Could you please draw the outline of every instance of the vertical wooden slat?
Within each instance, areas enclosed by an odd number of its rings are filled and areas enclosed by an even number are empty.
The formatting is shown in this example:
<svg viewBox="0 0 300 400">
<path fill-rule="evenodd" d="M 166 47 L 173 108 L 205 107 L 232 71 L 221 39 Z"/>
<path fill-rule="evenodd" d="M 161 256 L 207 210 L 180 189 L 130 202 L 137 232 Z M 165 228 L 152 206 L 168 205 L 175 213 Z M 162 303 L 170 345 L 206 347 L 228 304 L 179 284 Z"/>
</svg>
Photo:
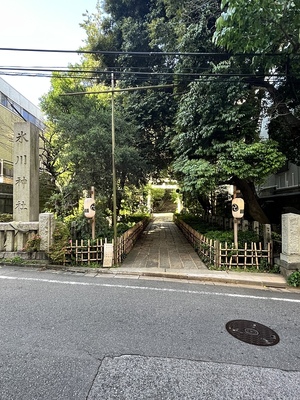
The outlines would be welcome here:
<svg viewBox="0 0 300 400">
<path fill-rule="evenodd" d="M 87 260 L 89 266 L 90 264 L 90 251 L 91 249 L 90 240 L 88 240 L 87 245 Z"/>
<path fill-rule="evenodd" d="M 81 263 L 85 262 L 83 261 L 84 259 L 84 242 L 85 241 L 81 240 Z"/>
<path fill-rule="evenodd" d="M 75 262 L 77 265 L 78 259 L 77 247 L 78 245 L 78 241 L 76 238 L 75 245 Z"/>
<path fill-rule="evenodd" d="M 214 243 L 215 250 L 214 259 L 215 266 L 217 269 L 220 265 L 219 260 L 220 262 L 220 243 L 217 239 Z"/>
<path fill-rule="evenodd" d="M 255 262 L 256 268 L 259 269 L 258 258 L 257 250 L 257 246 L 255 242 L 254 245 Z"/>
<path fill-rule="evenodd" d="M 259 246 L 259 258 L 261 262 L 263 260 L 264 252 L 264 247 L 260 241 Z"/>
<path fill-rule="evenodd" d="M 233 246 L 231 246 L 231 253 L 229 263 L 229 269 L 233 268 L 232 267 L 233 259 L 232 249 L 233 251 Z M 228 255 L 228 252 L 227 253 Z"/>
<path fill-rule="evenodd" d="M 268 244 L 268 249 L 267 247 L 268 253 L 268 264 L 272 266 L 273 265 L 272 252 L 272 244 L 270 241 Z"/>
</svg>

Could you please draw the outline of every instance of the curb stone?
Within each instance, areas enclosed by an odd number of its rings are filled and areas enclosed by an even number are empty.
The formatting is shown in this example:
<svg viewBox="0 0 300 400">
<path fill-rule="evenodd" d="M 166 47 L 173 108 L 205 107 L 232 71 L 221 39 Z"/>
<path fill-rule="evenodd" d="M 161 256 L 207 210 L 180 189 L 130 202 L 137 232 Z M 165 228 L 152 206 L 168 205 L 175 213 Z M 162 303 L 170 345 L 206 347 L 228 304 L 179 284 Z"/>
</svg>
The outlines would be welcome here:
<svg viewBox="0 0 300 400">
<path fill-rule="evenodd" d="M 115 277 L 129 276 L 140 277 L 157 278 L 198 282 L 209 283 L 224 284 L 247 286 L 252 286 L 260 288 L 269 288 L 286 289 L 300 293 L 300 288 L 296 288 L 288 285 L 283 275 L 277 274 L 257 273 L 247 272 L 215 271 L 209 270 L 205 271 L 201 270 L 185 270 L 185 272 L 178 270 L 169 271 L 154 269 L 142 269 L 116 267 L 108 268 L 98 267 L 100 268 L 78 267 L 74 267 L 42 263 L 23 264 L 19 264 L 2 263 L 0 266 L 30 268 L 35 268 L 41 270 L 54 270 L 58 271 L 82 274 L 92 273 L 96 275 L 103 275 Z"/>
<path fill-rule="evenodd" d="M 114 268 L 99 268 L 77 267 L 65 267 L 48 265 L 45 269 L 59 269 L 67 272 L 80 273 L 94 273 L 98 275 L 127 276 L 149 277 L 156 278 L 174 279 L 179 280 L 226 284 L 228 284 L 274 288 L 289 289 L 295 289 L 288 285 L 284 278 L 280 275 L 275 274 L 249 273 L 245 272 L 246 276 L 241 273 L 236 273 L 241 276 L 234 275 L 223 270 L 222 273 L 215 271 L 195 272 L 190 270 L 185 272 L 171 271 L 160 271 L 154 270 L 152 271 L 140 269 L 134 269 L 118 267 Z"/>
</svg>

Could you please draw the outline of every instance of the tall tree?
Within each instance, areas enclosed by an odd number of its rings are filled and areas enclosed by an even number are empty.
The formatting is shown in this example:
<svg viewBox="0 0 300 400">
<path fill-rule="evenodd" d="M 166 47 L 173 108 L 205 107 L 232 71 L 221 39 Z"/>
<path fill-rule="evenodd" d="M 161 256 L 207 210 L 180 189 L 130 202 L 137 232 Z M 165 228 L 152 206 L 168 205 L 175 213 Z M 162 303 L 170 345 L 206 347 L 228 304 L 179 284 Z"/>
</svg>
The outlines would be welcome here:
<svg viewBox="0 0 300 400">
<path fill-rule="evenodd" d="M 269 118 L 269 136 L 278 141 L 280 148 L 290 160 L 300 164 L 300 72 L 300 39 L 299 35 L 300 15 L 300 0 L 274 0 L 251 1 L 245 2 L 241 0 L 222 0 L 223 11 L 217 22 L 214 39 L 217 44 L 235 53 L 249 53 L 246 57 L 251 60 L 254 78 L 248 83 L 253 87 L 259 88 L 265 92 L 264 112 Z"/>
<path fill-rule="evenodd" d="M 161 1 L 138 1 L 134 0 L 125 1 L 108 0 L 104 2 L 103 9 L 100 19 L 90 15 L 83 26 L 87 32 L 97 32 L 97 39 L 93 36 L 87 39 L 85 49 L 104 52 L 93 56 L 96 63 L 103 73 L 95 73 L 95 78 L 108 84 L 108 78 L 113 71 L 117 86 L 118 85 L 122 88 L 128 88 L 146 86 L 156 86 L 173 83 L 173 76 L 164 73 L 169 71 L 169 61 L 162 55 L 160 46 L 154 43 L 151 36 L 150 21 L 154 12 L 156 16 L 166 15 Z M 169 133 L 169 128 L 173 123 L 177 100 L 172 95 L 172 89 L 164 88 L 157 90 L 153 89 L 139 90 L 125 94 L 119 99 L 127 117 L 136 123 L 139 133 L 136 143 L 143 153 L 148 163 L 152 165 L 152 176 L 167 167 L 171 158 L 170 148 L 166 139 Z M 151 52 L 152 56 L 145 56 L 143 52 Z"/>
<path fill-rule="evenodd" d="M 255 91 L 251 91 L 236 78 L 231 78 L 226 81 L 220 81 L 216 78 L 206 81 L 192 83 L 190 92 L 182 100 L 177 119 L 177 125 L 178 133 L 173 142 L 175 155 L 174 169 L 182 183 L 184 191 L 199 195 L 208 194 L 214 191 L 220 184 L 233 183 L 240 189 L 244 197 L 248 214 L 254 219 L 263 223 L 269 223 L 268 219 L 259 205 L 255 189 L 255 184 L 262 182 L 264 178 L 279 168 L 283 163 L 285 158 L 277 149 L 276 143 L 269 141 L 261 141 L 259 135 L 259 118 L 261 97 Z"/>
<path fill-rule="evenodd" d="M 238 58 L 232 58 L 224 53 L 223 49 L 214 47 L 212 38 L 215 33 L 215 23 L 221 12 L 218 2 L 188 2 L 193 5 L 194 12 L 180 14 L 181 23 L 188 18 L 191 23 L 182 38 L 181 44 L 186 49 L 200 52 L 215 53 L 197 58 L 193 57 L 184 59 L 183 63 L 178 63 L 179 70 L 189 64 L 195 72 L 198 67 L 202 69 L 201 77 L 190 84 L 189 90 L 181 99 L 176 121 L 177 133 L 173 141 L 173 147 L 175 156 L 174 169 L 178 177 L 182 181 L 184 190 L 201 198 L 215 189 L 219 183 L 233 182 L 242 192 L 245 199 L 248 212 L 252 218 L 264 223 L 269 221 L 259 204 L 254 186 L 271 173 L 276 171 L 283 163 L 285 159 L 275 142 L 260 140 L 260 130 L 262 115 L 262 103 L 264 99 L 265 89 L 258 90 L 255 85 L 257 76 L 253 76 L 253 67 L 250 60 L 244 57 Z"/>
<path fill-rule="evenodd" d="M 52 88 L 42 101 L 42 107 L 56 132 L 55 137 L 60 148 L 59 155 L 56 160 L 56 164 L 52 167 L 56 174 L 57 182 L 64 199 L 69 198 L 73 199 L 65 208 L 72 208 L 77 202 L 78 193 L 82 193 L 82 190 L 95 185 L 96 192 L 110 200 L 112 192 L 112 156 L 111 105 L 108 95 L 95 95 L 65 96 L 71 92 L 83 92 L 88 88 L 66 76 L 58 75 L 52 78 Z M 121 194 L 126 184 L 138 185 L 145 180 L 147 173 L 147 166 L 135 144 L 136 127 L 122 118 L 119 112 L 115 109 L 116 149 L 115 156 L 118 181 L 118 189 Z M 118 195 L 118 204 L 120 208 L 121 195 Z M 65 210 L 67 214 L 69 210 Z"/>
</svg>

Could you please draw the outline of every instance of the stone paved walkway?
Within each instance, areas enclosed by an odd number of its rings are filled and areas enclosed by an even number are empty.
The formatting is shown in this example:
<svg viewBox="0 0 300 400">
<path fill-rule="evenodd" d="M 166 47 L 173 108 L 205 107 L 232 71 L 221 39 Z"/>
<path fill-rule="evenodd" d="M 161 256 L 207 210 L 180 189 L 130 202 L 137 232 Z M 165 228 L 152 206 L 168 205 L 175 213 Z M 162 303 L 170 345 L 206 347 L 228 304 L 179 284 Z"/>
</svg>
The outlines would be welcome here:
<svg viewBox="0 0 300 400">
<path fill-rule="evenodd" d="M 197 269 L 208 270 L 204 264 L 173 221 L 173 214 L 154 214 L 154 220 L 148 226 L 129 254 L 123 262 L 122 267 L 131 268 L 160 268 L 164 270 L 173 269 L 182 269 L 193 270 Z"/>
</svg>

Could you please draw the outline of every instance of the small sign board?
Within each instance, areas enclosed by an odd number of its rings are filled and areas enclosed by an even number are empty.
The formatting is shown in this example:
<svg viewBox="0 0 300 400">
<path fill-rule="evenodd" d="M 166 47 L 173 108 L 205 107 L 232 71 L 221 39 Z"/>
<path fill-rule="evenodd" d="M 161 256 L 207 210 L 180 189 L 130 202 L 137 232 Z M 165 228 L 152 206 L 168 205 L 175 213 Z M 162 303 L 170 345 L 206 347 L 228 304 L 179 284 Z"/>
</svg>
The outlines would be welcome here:
<svg viewBox="0 0 300 400">
<path fill-rule="evenodd" d="M 113 248 L 113 244 L 111 243 L 105 243 L 104 246 L 103 266 L 104 267 L 112 267 L 113 259 L 113 252 L 114 254 Z"/>
</svg>

